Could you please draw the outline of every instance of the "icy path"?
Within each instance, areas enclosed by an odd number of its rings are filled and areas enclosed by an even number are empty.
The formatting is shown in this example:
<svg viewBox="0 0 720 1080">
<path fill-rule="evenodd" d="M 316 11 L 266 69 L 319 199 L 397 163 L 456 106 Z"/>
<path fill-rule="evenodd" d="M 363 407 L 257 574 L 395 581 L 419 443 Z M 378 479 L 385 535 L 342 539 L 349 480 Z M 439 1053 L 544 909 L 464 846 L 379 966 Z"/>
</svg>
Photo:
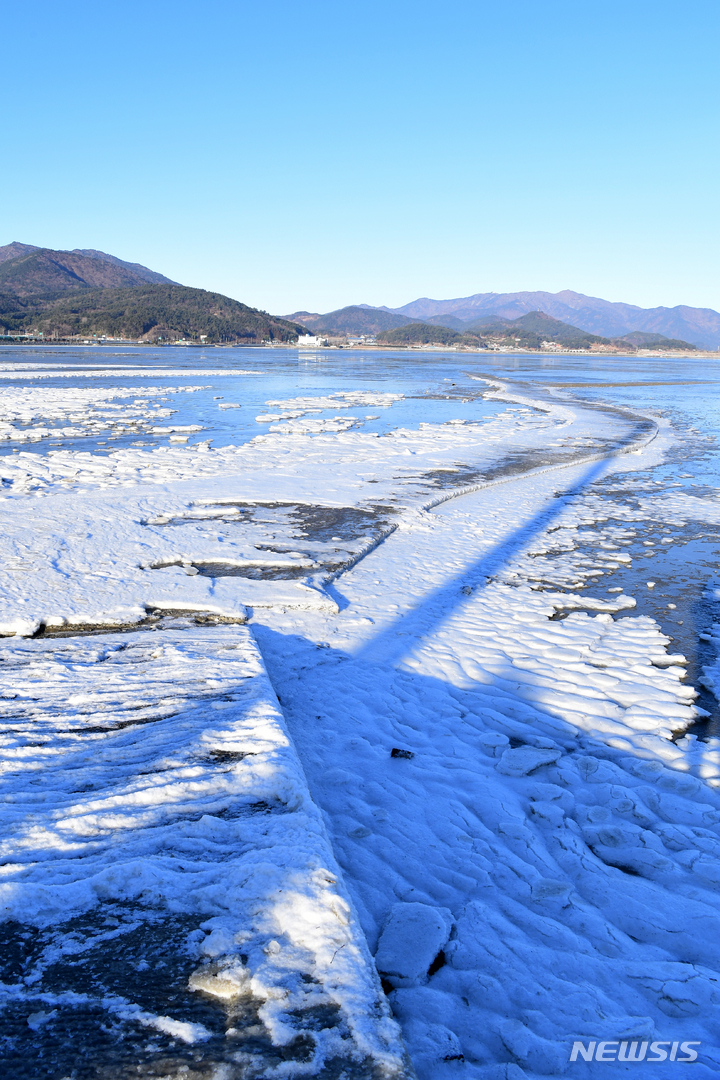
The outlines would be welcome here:
<svg viewBox="0 0 720 1080">
<path fill-rule="evenodd" d="M 569 598 L 486 580 L 528 548 L 558 512 L 552 476 L 472 494 L 414 519 L 337 582 L 347 605 L 338 615 L 257 613 L 252 623 L 307 772 L 313 794 L 331 821 L 333 844 L 381 971 L 420 1079 L 515 1077 L 563 1074 L 603 1078 L 626 1066 L 568 1061 L 573 1039 L 666 1043 L 656 1058 L 684 1039 L 702 1042 L 693 1076 L 713 1077 L 720 1067 L 720 828 L 720 762 L 717 754 L 670 742 L 671 731 L 692 722 L 692 695 L 653 620 L 573 613 L 560 622 L 549 619 Z M 674 1075 L 675 1064 L 644 1064 L 645 1076 Z M 586 472 L 566 470 L 563 485 L 580 482 Z"/>
<path fill-rule="evenodd" d="M 394 1077 L 405 1073 L 402 1046 L 339 876 L 331 849 L 251 634 L 241 626 L 7 643 L 0 650 L 2 734 L 1 754 L 2 866 L 0 874 L 2 1047 L 3 1075 L 6 1079 L 157 1076 L 199 1080 L 286 1076 Z"/>
</svg>

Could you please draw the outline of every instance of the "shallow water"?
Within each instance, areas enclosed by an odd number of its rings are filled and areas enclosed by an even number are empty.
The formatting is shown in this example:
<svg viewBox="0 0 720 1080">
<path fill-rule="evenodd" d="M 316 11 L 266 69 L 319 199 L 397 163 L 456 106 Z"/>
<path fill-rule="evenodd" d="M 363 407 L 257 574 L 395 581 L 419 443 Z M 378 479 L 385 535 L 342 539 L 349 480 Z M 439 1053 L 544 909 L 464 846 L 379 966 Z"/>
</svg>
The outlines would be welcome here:
<svg viewBox="0 0 720 1080">
<path fill-rule="evenodd" d="M 357 417 L 363 420 L 362 431 L 382 433 L 398 428 L 416 429 L 421 422 L 443 423 L 455 419 L 474 421 L 492 417 L 507 410 L 507 404 L 483 399 L 483 385 L 468 379 L 460 368 L 448 374 L 447 360 L 438 356 L 427 362 L 422 357 L 408 361 L 407 354 L 330 353 L 320 359 L 300 357 L 295 350 L 247 348 L 206 350 L 184 348 L 115 350 L 36 347 L 0 347 L 0 376 L 3 364 L 62 365 L 65 371 L 77 371 L 77 378 L 50 376 L 28 380 L 19 372 L 11 377 L 0 377 L 0 388 L 30 386 L 65 389 L 74 386 L 86 388 L 199 385 L 205 388 L 187 396 L 173 395 L 163 404 L 174 410 L 170 423 L 179 425 L 202 424 L 204 431 L 190 437 L 187 445 L 211 439 L 213 447 L 239 445 L 271 430 L 271 423 L 257 421 L 255 416 L 283 411 L 267 402 L 308 396 L 319 397 L 343 391 L 366 390 L 405 395 L 391 407 L 371 406 L 336 407 L 312 414 L 318 418 Z M 43 439 L 24 445 L 37 453 L 58 448 L 104 453 L 135 443 L 137 434 L 109 437 L 105 433 L 97 438 Z M 173 371 L 209 369 L 244 369 L 257 374 L 233 375 L 144 377 L 132 369 L 165 367 Z M 142 436 L 146 446 L 167 445 L 168 435 Z M 110 369 L 107 376 L 85 377 L 82 369 L 95 371 L 102 367 Z M 13 453 L 12 443 L 0 444 L 0 454 Z M 227 404 L 240 404 L 240 409 L 220 409 Z"/>
</svg>

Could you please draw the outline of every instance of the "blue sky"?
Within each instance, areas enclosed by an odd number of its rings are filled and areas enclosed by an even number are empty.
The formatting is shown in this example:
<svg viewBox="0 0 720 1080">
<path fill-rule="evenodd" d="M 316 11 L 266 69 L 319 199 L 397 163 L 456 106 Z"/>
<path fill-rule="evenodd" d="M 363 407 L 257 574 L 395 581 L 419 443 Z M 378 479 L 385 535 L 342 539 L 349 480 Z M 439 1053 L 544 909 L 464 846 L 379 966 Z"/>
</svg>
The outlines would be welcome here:
<svg viewBox="0 0 720 1080">
<path fill-rule="evenodd" d="M 327 2 L 323 0 L 196 0 L 118 0 L 111 4 L 81 0 L 15 0 L 4 7 L 0 88 L 5 116 L 0 191 L 0 244 L 15 240 L 53 247 L 95 247 L 150 266 L 188 285 L 214 289 L 276 313 L 330 309 L 357 302 L 397 306 L 423 295 L 444 298 L 486 291 L 566 288 L 645 306 L 685 304 L 720 308 L 717 67 L 720 44 L 720 6 L 716 0 L 573 0 Z"/>
</svg>

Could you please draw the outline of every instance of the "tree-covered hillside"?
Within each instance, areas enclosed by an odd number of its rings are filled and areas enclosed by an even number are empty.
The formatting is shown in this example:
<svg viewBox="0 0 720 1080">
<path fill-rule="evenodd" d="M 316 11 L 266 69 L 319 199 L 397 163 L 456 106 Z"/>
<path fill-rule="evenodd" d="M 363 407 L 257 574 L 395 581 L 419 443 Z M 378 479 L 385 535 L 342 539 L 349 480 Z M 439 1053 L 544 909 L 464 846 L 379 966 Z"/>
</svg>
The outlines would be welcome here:
<svg viewBox="0 0 720 1080">
<path fill-rule="evenodd" d="M 121 288 L 82 289 L 70 295 L 26 298 L 0 295 L 0 324 L 8 332 L 41 331 L 46 339 L 56 336 L 61 338 L 107 336 L 151 341 L 184 339 L 199 340 L 201 335 L 210 343 L 232 342 L 291 341 L 307 331 L 302 325 L 278 318 L 217 293 L 175 285 L 158 284 Z"/>
<path fill-rule="evenodd" d="M 661 334 L 639 331 L 635 331 L 623 336 L 619 341 L 628 343 L 639 349 L 652 350 L 656 349 L 669 350 L 696 351 L 696 346 L 680 339 L 669 338 Z"/>
<path fill-rule="evenodd" d="M 147 285 L 147 281 L 142 275 L 128 266 L 74 252 L 65 252 L 48 249 L 38 249 L 0 263 L 0 291 L 24 298 L 99 288 L 115 288 Z"/>
<path fill-rule="evenodd" d="M 429 344 L 448 345 L 462 343 L 480 343 L 480 338 L 476 335 L 462 335 L 455 332 L 446 327 L 424 323 L 410 323 L 410 324 L 381 332 L 377 336 L 377 341 L 382 344 L 395 345 L 412 345 Z"/>
</svg>

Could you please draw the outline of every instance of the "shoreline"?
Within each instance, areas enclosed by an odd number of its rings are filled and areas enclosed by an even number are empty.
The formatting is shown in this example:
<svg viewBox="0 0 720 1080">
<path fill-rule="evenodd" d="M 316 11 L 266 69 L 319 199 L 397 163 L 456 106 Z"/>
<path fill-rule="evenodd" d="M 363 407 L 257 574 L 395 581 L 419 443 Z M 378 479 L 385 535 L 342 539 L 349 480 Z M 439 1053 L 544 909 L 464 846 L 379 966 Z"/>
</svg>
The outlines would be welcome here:
<svg viewBox="0 0 720 1080">
<path fill-rule="evenodd" d="M 720 360 L 720 350 L 672 351 L 637 350 L 633 352 L 623 351 L 560 350 L 476 349 L 460 346 L 427 345 L 419 346 L 371 344 L 323 346 L 315 348 L 302 348 L 297 345 L 283 342 L 264 342 L 208 343 L 201 345 L 197 343 L 156 343 L 140 341 L 108 341 L 89 343 L 60 340 L 55 342 L 47 341 L 0 341 L 0 349 L 22 347 L 45 349 L 50 348 L 94 349 L 98 347 L 131 348 L 222 349 L 236 348 L 279 349 L 296 350 L 300 356 L 316 356 L 321 353 L 343 351 L 366 352 L 459 353 L 482 356 L 546 357 L 573 357 L 647 359 L 703 359 Z"/>
</svg>

